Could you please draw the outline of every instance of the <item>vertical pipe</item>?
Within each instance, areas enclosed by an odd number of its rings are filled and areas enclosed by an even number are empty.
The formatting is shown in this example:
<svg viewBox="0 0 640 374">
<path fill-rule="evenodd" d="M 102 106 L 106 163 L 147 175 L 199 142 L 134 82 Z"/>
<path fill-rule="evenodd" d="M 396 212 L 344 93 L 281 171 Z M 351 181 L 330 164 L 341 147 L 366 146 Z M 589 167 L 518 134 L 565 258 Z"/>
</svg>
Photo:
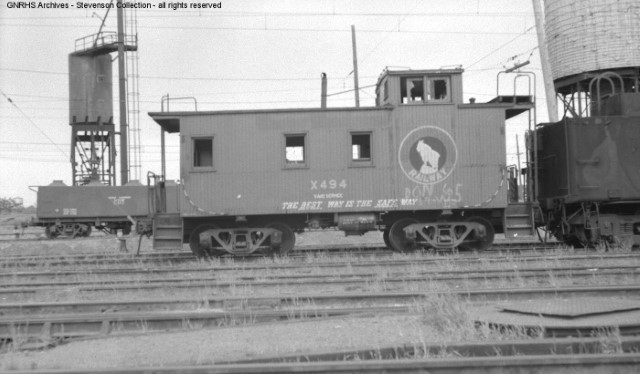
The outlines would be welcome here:
<svg viewBox="0 0 640 374">
<path fill-rule="evenodd" d="M 110 166 L 114 169 L 110 171 L 110 185 L 116 186 L 116 153 L 115 132 L 115 128 L 109 132 L 110 162 Z M 112 119 L 110 119 L 109 123 L 113 125 Z"/>
<path fill-rule="evenodd" d="M 578 97 L 578 112 L 580 117 L 582 117 L 582 94 L 581 89 L 578 83 L 578 93 L 577 91 Z"/>
<path fill-rule="evenodd" d="M 558 121 L 558 113 L 557 102 L 549 60 L 547 46 L 545 41 L 544 20 L 544 16 L 540 0 L 532 0 L 535 18 L 538 42 L 541 61 L 547 106 L 549 118 L 549 122 L 553 123 Z"/>
<path fill-rule="evenodd" d="M 517 179 L 520 180 L 521 170 L 521 166 L 520 168 L 521 163 L 519 147 L 519 143 L 518 134 L 516 134 L 516 141 L 517 159 L 517 169 L 516 169 L 518 174 Z"/>
<path fill-rule="evenodd" d="M 327 102 L 326 104 L 327 98 L 327 77 L 326 73 L 323 72 L 321 75 L 321 108 L 324 109 L 326 108 Z"/>
<path fill-rule="evenodd" d="M 161 171 L 162 175 L 166 180 L 166 170 L 165 141 L 165 132 L 164 128 L 161 127 Z"/>
<path fill-rule="evenodd" d="M 72 170 L 72 186 L 76 186 L 77 184 L 76 179 L 77 181 L 76 174 L 76 151 L 75 149 L 76 147 L 77 131 L 73 125 L 72 127 L 72 136 L 71 143 L 70 158 Z"/>
<path fill-rule="evenodd" d="M 354 87 L 356 107 L 360 107 L 359 94 L 358 71 L 357 58 L 356 38 L 355 33 L 355 26 L 353 25 L 351 26 L 352 34 L 352 43 L 353 53 L 354 75 Z"/>
<path fill-rule="evenodd" d="M 122 0 L 117 0 L 118 5 L 117 12 L 118 47 L 119 84 L 119 101 L 120 123 L 120 150 L 121 172 L 121 185 L 125 185 L 128 181 L 128 148 L 127 135 L 128 131 L 127 118 L 127 97 L 126 93 L 125 58 L 125 49 L 124 26 Z"/>
</svg>

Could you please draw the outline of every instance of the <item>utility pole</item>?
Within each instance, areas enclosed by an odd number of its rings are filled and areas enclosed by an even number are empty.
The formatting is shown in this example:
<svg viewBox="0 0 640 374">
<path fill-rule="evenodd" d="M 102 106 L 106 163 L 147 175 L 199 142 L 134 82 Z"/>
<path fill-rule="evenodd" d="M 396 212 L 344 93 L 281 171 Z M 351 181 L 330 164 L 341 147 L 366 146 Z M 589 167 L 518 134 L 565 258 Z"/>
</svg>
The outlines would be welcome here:
<svg viewBox="0 0 640 374">
<path fill-rule="evenodd" d="M 321 107 L 322 109 L 326 109 L 327 101 L 327 77 L 326 73 L 323 72 L 321 75 Z"/>
<path fill-rule="evenodd" d="M 544 14 L 540 0 L 532 0 L 535 18 L 538 42 L 541 61 L 547 106 L 549 118 L 549 122 L 558 122 L 558 112 L 556 95 L 549 60 L 545 37 L 544 22 Z"/>
<path fill-rule="evenodd" d="M 355 30 L 355 26 L 353 25 L 351 26 L 352 34 L 353 61 L 354 67 L 354 81 L 355 97 L 356 107 L 360 107 L 359 92 L 358 74 L 357 55 L 356 41 Z"/>
<path fill-rule="evenodd" d="M 119 84 L 119 101 L 120 123 L 120 149 L 121 171 L 121 185 L 128 183 L 128 174 L 129 170 L 128 163 L 128 147 L 127 136 L 128 132 L 127 115 L 127 93 L 126 89 L 125 54 L 124 17 L 123 15 L 122 0 L 117 0 L 118 5 L 117 10 L 118 49 Z"/>
</svg>

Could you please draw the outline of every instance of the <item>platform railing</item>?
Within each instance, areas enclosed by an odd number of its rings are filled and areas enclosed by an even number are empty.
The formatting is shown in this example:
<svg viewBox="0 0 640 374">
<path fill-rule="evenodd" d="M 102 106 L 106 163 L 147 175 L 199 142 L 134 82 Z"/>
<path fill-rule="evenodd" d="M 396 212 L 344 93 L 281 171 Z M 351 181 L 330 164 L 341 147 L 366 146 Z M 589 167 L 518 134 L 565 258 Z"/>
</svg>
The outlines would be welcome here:
<svg viewBox="0 0 640 374">
<path fill-rule="evenodd" d="M 117 32 L 108 31 L 110 32 L 101 32 L 80 38 L 75 41 L 75 52 L 82 51 L 107 45 L 117 44 L 118 42 Z M 124 35 L 124 41 L 125 45 L 132 46 L 137 46 L 137 35 Z"/>
</svg>

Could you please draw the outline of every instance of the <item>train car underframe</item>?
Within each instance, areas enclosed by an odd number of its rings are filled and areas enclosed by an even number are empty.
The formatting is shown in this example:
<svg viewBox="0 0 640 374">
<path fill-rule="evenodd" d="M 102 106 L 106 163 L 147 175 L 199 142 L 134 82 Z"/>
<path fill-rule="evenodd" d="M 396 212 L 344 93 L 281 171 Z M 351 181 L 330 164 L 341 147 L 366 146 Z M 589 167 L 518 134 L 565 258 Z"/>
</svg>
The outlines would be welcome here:
<svg viewBox="0 0 640 374">
<path fill-rule="evenodd" d="M 335 229 L 342 231 L 347 235 L 362 235 L 370 231 L 382 231 L 385 244 L 392 249 L 399 252 L 408 252 L 425 248 L 452 250 L 456 248 L 472 250 L 484 250 L 492 245 L 495 233 L 494 223 L 490 221 L 499 213 L 489 210 L 474 212 L 431 211 L 425 212 L 402 212 L 384 213 L 378 212 L 281 215 L 185 218 L 184 223 L 183 240 L 189 243 L 191 250 L 200 257 L 215 256 L 230 253 L 236 255 L 247 255 L 259 250 L 266 254 L 286 255 L 295 247 L 295 232 Z"/>
<path fill-rule="evenodd" d="M 98 219 L 92 220 L 88 220 L 84 219 L 80 220 L 65 220 L 55 219 L 57 220 L 42 221 L 37 225 L 45 227 L 45 234 L 48 239 L 54 239 L 58 237 L 69 237 L 73 238 L 80 237 L 87 237 L 91 235 L 93 227 L 108 234 L 114 234 L 121 229 L 124 235 L 131 233 L 132 227 L 132 223 L 128 222 L 116 221 L 106 221 Z"/>
<path fill-rule="evenodd" d="M 603 246 L 607 248 L 612 245 L 632 248 L 640 246 L 640 201 L 634 202 L 585 202 L 566 204 L 561 200 L 554 200 L 554 209 L 548 212 L 547 229 L 560 241 L 577 248 Z"/>
</svg>

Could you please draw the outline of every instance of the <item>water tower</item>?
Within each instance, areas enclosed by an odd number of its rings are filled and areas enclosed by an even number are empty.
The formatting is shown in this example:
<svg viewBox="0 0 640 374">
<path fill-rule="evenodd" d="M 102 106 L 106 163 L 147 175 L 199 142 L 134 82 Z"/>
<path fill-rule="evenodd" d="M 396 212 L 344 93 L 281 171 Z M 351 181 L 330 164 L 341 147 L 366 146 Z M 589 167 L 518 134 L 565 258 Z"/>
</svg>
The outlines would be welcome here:
<svg viewBox="0 0 640 374">
<path fill-rule="evenodd" d="M 554 85 L 557 93 L 565 105 L 565 113 L 574 117 L 583 117 L 592 115 L 603 114 L 602 102 L 612 95 L 620 94 L 624 101 L 624 93 L 639 92 L 640 64 L 640 3 L 636 0 L 546 0 L 545 5 L 545 24 L 546 42 Z"/>
</svg>

